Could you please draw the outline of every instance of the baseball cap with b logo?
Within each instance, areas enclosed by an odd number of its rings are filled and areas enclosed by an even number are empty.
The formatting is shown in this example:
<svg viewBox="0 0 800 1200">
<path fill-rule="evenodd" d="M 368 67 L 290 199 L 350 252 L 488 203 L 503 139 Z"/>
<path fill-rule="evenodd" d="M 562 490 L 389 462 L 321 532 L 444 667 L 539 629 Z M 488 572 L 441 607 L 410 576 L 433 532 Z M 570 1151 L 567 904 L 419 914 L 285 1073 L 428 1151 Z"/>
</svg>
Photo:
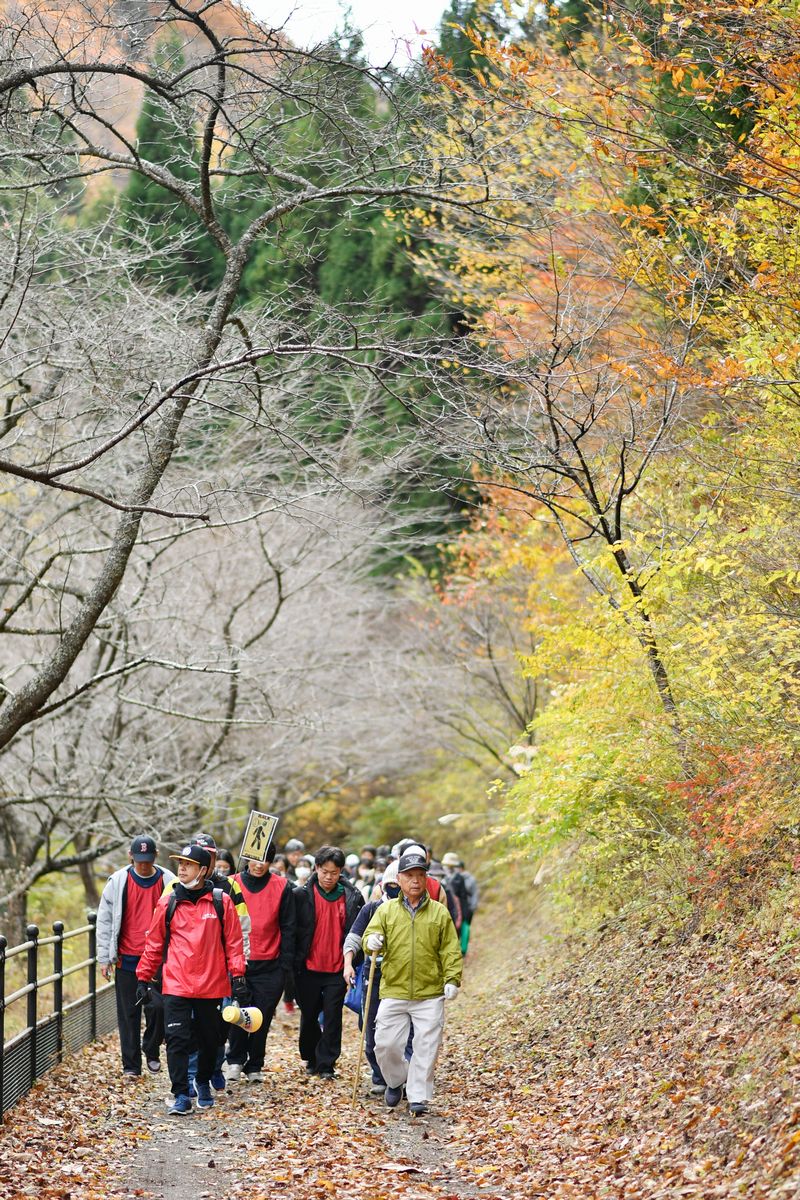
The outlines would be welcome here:
<svg viewBox="0 0 800 1200">
<path fill-rule="evenodd" d="M 154 862 L 156 857 L 157 848 L 154 839 L 147 835 L 139 835 L 133 839 L 130 850 L 131 856 L 134 862 Z"/>
</svg>

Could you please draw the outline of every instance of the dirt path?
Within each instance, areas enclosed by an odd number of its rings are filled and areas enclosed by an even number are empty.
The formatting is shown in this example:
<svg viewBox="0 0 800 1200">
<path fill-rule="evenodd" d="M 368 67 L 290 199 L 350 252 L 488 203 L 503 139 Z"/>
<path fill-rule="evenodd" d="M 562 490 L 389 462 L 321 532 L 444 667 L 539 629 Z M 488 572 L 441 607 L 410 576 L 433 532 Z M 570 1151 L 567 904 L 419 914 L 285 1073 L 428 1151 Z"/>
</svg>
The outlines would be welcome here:
<svg viewBox="0 0 800 1200">
<path fill-rule="evenodd" d="M 137 1085 L 122 1085 L 115 1039 L 84 1051 L 52 1074 L 7 1118 L 0 1143 L 0 1200 L 201 1200 L 211 1196 L 233 1200 L 326 1200 L 476 1200 L 742 1200 L 796 1200 L 800 1192 L 800 973 L 795 965 L 800 889 L 782 924 L 744 932 L 737 923 L 716 935 L 603 934 L 583 945 L 552 946 L 530 935 L 530 916 L 522 910 L 485 916 L 461 997 L 448 1007 L 448 1023 L 431 1116 L 416 1120 L 369 1097 L 367 1071 L 357 1108 L 350 1104 L 357 1041 L 356 1020 L 347 1018 L 341 1077 L 330 1083 L 305 1076 L 296 1051 L 296 1025 L 279 1021 L 269 1036 L 270 1065 L 264 1085 L 232 1085 L 212 1110 L 177 1119 L 165 1115 L 166 1076 L 147 1077 Z"/>
<path fill-rule="evenodd" d="M 357 1049 L 356 1024 L 348 1015 L 340 1078 L 332 1083 L 306 1077 L 296 1055 L 296 1021 L 279 1020 L 270 1033 L 271 1060 L 263 1085 L 233 1084 L 216 1097 L 215 1109 L 178 1119 L 166 1115 L 166 1079 L 151 1076 L 127 1091 L 129 1115 L 142 1133 L 120 1164 L 120 1179 L 109 1182 L 107 1195 L 117 1200 L 185 1200 L 188 1178 L 195 1179 L 194 1196 L 260 1197 L 280 1186 L 283 1195 L 330 1197 L 344 1190 L 348 1196 L 376 1200 L 393 1197 L 476 1198 L 500 1199 L 506 1194 L 495 1187 L 478 1187 L 461 1176 L 457 1151 L 448 1134 L 454 1118 L 446 1094 L 439 1098 L 427 1119 L 411 1118 L 404 1105 L 393 1111 L 368 1094 L 369 1076 L 365 1069 L 357 1108 L 351 1106 L 352 1080 Z"/>
<path fill-rule="evenodd" d="M 18 1200 L 31 1195 L 40 1200 L 181 1200 L 223 1196 L 228 1200 L 273 1200 L 277 1188 L 286 1200 L 328 1200 L 345 1191 L 349 1200 L 476 1200 L 505 1200 L 509 1193 L 494 1183 L 481 1184 L 470 1176 L 460 1149 L 451 1136 L 463 1097 L 455 1105 L 447 1083 L 446 1060 L 458 1048 L 458 1008 L 451 1004 L 442 1062 L 442 1082 L 429 1117 L 412 1119 L 404 1104 L 392 1111 L 369 1093 L 369 1073 L 365 1063 L 357 1107 L 350 1104 L 359 1036 L 354 1016 L 346 1010 L 344 1043 L 338 1078 L 333 1083 L 306 1076 L 297 1052 L 298 1018 L 276 1017 L 268 1041 L 269 1059 L 263 1085 L 236 1083 L 217 1096 L 215 1107 L 180 1119 L 167 1115 L 168 1078 L 165 1071 L 131 1083 L 122 1080 L 115 1036 L 86 1049 L 45 1078 L 8 1116 L 0 1144 L 0 1200 Z M 41 1153 L 46 1142 L 53 1146 L 51 1156 Z"/>
</svg>

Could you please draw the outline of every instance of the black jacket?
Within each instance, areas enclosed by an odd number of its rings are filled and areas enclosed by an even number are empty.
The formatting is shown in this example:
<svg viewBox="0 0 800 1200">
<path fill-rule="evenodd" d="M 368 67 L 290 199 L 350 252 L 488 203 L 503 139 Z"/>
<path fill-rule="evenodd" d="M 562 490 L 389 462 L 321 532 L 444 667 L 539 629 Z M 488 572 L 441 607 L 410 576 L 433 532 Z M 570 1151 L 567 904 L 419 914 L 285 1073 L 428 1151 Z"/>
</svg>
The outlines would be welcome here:
<svg viewBox="0 0 800 1200">
<path fill-rule="evenodd" d="M 316 913 L 313 890 L 317 883 L 317 873 L 313 872 L 309 879 L 304 885 L 295 887 L 294 896 L 296 907 L 296 932 L 295 971 L 304 969 L 314 936 Z M 349 931 L 358 913 L 365 903 L 362 894 L 342 877 L 340 881 L 344 889 L 345 909 L 345 920 L 343 939 Z"/>
</svg>

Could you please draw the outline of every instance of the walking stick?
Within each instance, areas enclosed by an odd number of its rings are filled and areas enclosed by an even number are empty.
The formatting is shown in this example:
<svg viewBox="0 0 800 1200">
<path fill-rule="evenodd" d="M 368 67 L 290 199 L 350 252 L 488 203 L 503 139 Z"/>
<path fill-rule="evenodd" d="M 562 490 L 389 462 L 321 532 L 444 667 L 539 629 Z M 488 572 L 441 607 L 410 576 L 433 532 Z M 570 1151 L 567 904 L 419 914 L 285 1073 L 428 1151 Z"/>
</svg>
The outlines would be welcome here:
<svg viewBox="0 0 800 1200">
<path fill-rule="evenodd" d="M 351 1107 L 356 1105 L 361 1063 L 364 1049 L 366 1030 L 369 1017 L 371 997 L 378 954 L 377 950 L 372 953 L 368 980 L 365 1007 L 360 1039 L 352 1096 Z"/>
</svg>

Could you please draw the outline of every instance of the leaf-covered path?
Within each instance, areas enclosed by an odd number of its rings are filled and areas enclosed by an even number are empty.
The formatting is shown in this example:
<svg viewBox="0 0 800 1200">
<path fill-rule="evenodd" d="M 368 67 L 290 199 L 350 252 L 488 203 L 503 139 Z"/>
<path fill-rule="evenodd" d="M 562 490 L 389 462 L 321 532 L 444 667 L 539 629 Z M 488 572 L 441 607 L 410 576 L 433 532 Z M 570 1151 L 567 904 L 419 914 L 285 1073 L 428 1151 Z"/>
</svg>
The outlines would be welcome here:
<svg viewBox="0 0 800 1200">
<path fill-rule="evenodd" d="M 277 1191 L 288 1200 L 315 1200 L 345 1193 L 354 1200 L 540 1197 L 545 1200 L 660 1200 L 675 1197 L 769 1200 L 800 1195 L 800 1009 L 793 943 L 774 935 L 744 938 L 734 929 L 715 938 L 607 934 L 586 947 L 561 948 L 559 970 L 554 970 L 544 938 L 525 943 L 525 914 L 497 914 L 483 919 L 461 999 L 449 1007 L 449 1025 L 432 1116 L 414 1122 L 402 1108 L 391 1112 L 365 1094 L 356 1110 L 349 1105 L 357 1034 L 350 1020 L 341 1078 L 332 1083 L 306 1079 L 296 1054 L 296 1026 L 279 1022 L 271 1034 L 272 1060 L 266 1084 L 232 1086 L 211 1111 L 179 1120 L 166 1116 L 162 1075 L 123 1088 L 114 1040 L 81 1053 L 48 1078 L 9 1116 L 2 1134 L 1 1200 L 119 1200 L 224 1196 L 233 1200 L 265 1200 Z"/>
</svg>

